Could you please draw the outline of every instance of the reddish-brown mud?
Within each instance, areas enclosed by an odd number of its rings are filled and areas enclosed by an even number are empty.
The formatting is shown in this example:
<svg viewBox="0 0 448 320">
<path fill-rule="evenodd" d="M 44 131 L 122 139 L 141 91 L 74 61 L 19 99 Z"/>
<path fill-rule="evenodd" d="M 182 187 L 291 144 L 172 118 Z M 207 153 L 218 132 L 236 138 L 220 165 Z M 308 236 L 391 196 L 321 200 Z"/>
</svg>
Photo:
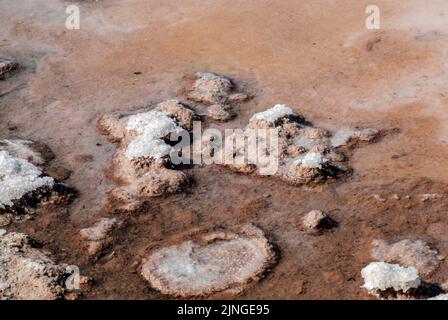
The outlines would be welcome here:
<svg viewBox="0 0 448 320">
<path fill-rule="evenodd" d="M 2 228 L 28 234 L 52 252 L 56 261 L 79 266 L 81 273 L 94 279 L 94 284 L 80 293 L 83 299 L 167 299 L 146 285 L 140 274 L 141 263 L 150 248 L 160 243 L 168 244 L 194 229 L 206 230 L 249 223 L 258 226 L 279 250 L 278 264 L 262 279 L 235 297 L 245 299 L 371 299 L 362 287 L 361 269 L 373 260 L 370 254 L 372 240 L 379 239 L 392 243 L 405 239 L 422 239 L 444 256 L 448 255 L 448 170 L 448 114 L 447 77 L 448 4 L 444 1 L 376 1 L 382 13 L 381 30 L 367 30 L 364 25 L 366 1 L 268 1 L 262 0 L 214 1 L 113 0 L 109 1 L 78 1 L 81 12 L 81 30 L 65 29 L 65 7 L 77 1 L 48 0 L 0 1 L 0 57 L 19 62 L 21 67 L 16 74 L 0 82 L 0 138 L 17 137 L 46 143 L 56 155 L 53 164 L 71 170 L 71 175 L 65 182 L 79 191 L 79 196 L 72 205 L 39 212 L 30 220 L 14 223 Z M 341 127 L 367 127 L 394 131 L 376 143 L 355 150 L 349 162 L 354 174 L 337 182 L 310 187 L 291 186 L 265 177 L 253 177 L 229 172 L 217 166 L 196 166 L 183 171 L 194 180 L 186 192 L 148 200 L 144 207 L 135 213 L 114 212 L 127 223 L 112 232 L 114 240 L 99 259 L 91 259 L 79 234 L 80 229 L 92 226 L 101 218 L 113 214 L 113 205 L 106 194 L 117 185 L 105 175 L 117 146 L 106 139 L 95 126 L 102 115 L 115 111 L 135 110 L 175 97 L 185 75 L 199 71 L 210 71 L 230 77 L 251 99 L 235 110 L 237 117 L 224 124 L 205 119 L 204 125 L 219 128 L 243 128 L 254 113 L 263 111 L 277 103 L 285 103 L 319 127 L 333 131 Z M 327 212 L 338 223 L 337 227 L 318 235 L 305 233 L 301 224 L 302 216 L 312 210 Z M 422 278 L 427 282 L 441 285 L 448 280 L 448 262 L 444 259 L 431 274 Z M 427 199 L 426 194 L 439 194 Z"/>
</svg>

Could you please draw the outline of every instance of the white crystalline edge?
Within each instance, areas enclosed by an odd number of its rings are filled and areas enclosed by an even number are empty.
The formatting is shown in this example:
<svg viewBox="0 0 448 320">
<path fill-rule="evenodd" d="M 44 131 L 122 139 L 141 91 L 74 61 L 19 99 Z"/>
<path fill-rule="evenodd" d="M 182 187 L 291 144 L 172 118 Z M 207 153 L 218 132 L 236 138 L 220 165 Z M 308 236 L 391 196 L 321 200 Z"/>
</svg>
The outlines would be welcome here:
<svg viewBox="0 0 448 320">
<path fill-rule="evenodd" d="M 0 151 L 0 208 L 4 208 L 5 205 L 12 206 L 13 204 L 12 200 L 17 200 L 23 197 L 25 194 L 45 185 L 49 186 L 53 186 L 54 182 L 54 179 L 50 177 L 41 177 L 42 171 L 32 164 L 25 160 L 13 157 L 7 151 Z"/>
<path fill-rule="evenodd" d="M 428 300 L 448 300 L 448 294 L 444 293 L 446 294 L 440 294 L 434 297 L 427 299 Z"/>
<path fill-rule="evenodd" d="M 130 116 L 127 125 L 127 130 L 130 132 L 135 132 L 139 135 L 132 140 L 128 146 L 126 151 L 126 155 L 128 159 L 150 156 L 156 159 L 159 159 L 171 152 L 172 147 L 164 142 L 163 138 L 172 133 L 180 133 L 183 129 L 177 125 L 175 121 L 166 112 L 152 111 L 151 111 Z"/>
<path fill-rule="evenodd" d="M 175 290 L 180 290 L 185 286 L 189 287 L 193 290 L 204 290 L 208 288 L 212 288 L 217 285 L 225 287 L 232 283 L 244 282 L 244 280 L 250 278 L 263 264 L 267 258 L 267 252 L 261 249 L 256 239 L 245 239 L 241 238 L 237 239 L 222 241 L 214 244 L 209 244 L 203 247 L 191 241 L 187 241 L 179 245 L 165 248 L 156 253 L 162 258 L 156 264 L 148 279 L 153 283 L 163 283 Z M 243 250 L 247 252 L 250 260 L 240 266 L 227 256 L 234 254 L 232 250 Z M 223 280 L 224 284 L 219 285 Z"/>
<path fill-rule="evenodd" d="M 128 120 L 126 129 L 130 132 L 134 131 L 139 134 L 143 134 L 144 133 L 156 137 L 160 138 L 169 134 L 172 130 L 176 129 L 177 125 L 175 121 L 170 117 L 168 113 L 164 112 L 156 111 L 148 111 L 148 112 L 131 115 Z"/>
<path fill-rule="evenodd" d="M 331 141 L 331 145 L 336 148 L 347 144 L 351 138 L 359 134 L 363 135 L 368 142 L 371 138 L 372 138 L 377 135 L 378 131 L 373 129 L 365 129 L 347 128 L 343 128 L 339 130 L 332 136 Z M 359 135 L 358 138 L 360 138 Z"/>
<path fill-rule="evenodd" d="M 5 149 L 11 154 L 15 156 L 19 156 L 22 158 L 32 158 L 34 163 L 42 164 L 45 162 L 41 155 L 30 148 L 29 146 L 33 142 L 28 140 L 10 139 L 0 140 L 0 143 L 6 144 Z"/>
<path fill-rule="evenodd" d="M 267 121 L 273 123 L 277 120 L 285 116 L 294 114 L 294 113 L 291 108 L 290 108 L 283 104 L 278 104 L 273 107 L 263 112 L 257 113 L 252 116 L 250 120 L 250 122 L 257 120 L 262 120 Z"/>
<path fill-rule="evenodd" d="M 402 267 L 397 264 L 391 264 L 383 262 L 373 262 L 361 270 L 361 273 L 364 280 L 364 285 L 362 286 L 368 290 L 379 290 L 383 291 L 392 287 L 395 291 L 403 290 L 401 291 L 406 292 L 410 289 L 419 287 L 421 281 L 416 268 L 412 267 Z"/>
<path fill-rule="evenodd" d="M 338 130 L 331 138 L 331 145 L 336 148 L 341 146 L 347 144 L 350 139 L 356 131 L 355 129 L 349 128 L 345 128 Z"/>
<path fill-rule="evenodd" d="M 322 168 L 322 164 L 326 163 L 328 160 L 323 157 L 321 153 L 315 152 L 308 152 L 301 158 L 300 163 L 301 166 L 307 168 L 316 168 L 320 169 Z"/>
<path fill-rule="evenodd" d="M 128 159 L 135 159 L 141 157 L 145 157 L 150 156 L 155 159 L 159 159 L 165 156 L 170 154 L 172 147 L 164 142 L 162 139 L 156 138 L 150 135 L 144 135 L 144 134 L 133 139 L 129 144 L 127 148 L 126 153 Z"/>
</svg>

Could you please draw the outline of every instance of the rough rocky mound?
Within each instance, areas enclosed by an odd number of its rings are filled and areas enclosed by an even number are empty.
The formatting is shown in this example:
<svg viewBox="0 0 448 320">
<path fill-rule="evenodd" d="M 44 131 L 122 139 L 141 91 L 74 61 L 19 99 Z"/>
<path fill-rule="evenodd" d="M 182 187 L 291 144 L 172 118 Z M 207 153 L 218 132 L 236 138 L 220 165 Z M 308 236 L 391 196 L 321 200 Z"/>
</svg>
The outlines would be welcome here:
<svg viewBox="0 0 448 320">
<path fill-rule="evenodd" d="M 76 192 L 63 184 L 55 181 L 55 179 L 45 174 L 42 168 L 53 156 L 48 147 L 28 140 L 12 139 L 0 140 L 0 214 L 28 214 L 41 207 L 47 207 L 53 205 L 67 204 L 75 197 Z"/>
<path fill-rule="evenodd" d="M 169 155 L 174 151 L 170 138 L 171 134 L 179 135 L 191 132 L 193 121 L 196 116 L 194 112 L 176 100 L 169 100 L 158 104 L 154 109 L 130 113 L 116 112 L 102 117 L 98 123 L 99 129 L 113 141 L 119 142 L 119 147 L 113 159 L 113 176 L 123 184 L 110 193 L 114 198 L 125 203 L 132 203 L 150 197 L 173 193 L 180 191 L 189 183 L 185 174 L 179 170 L 175 170 Z"/>
<path fill-rule="evenodd" d="M 0 299 L 7 299 L 46 300 L 62 298 L 65 293 L 64 283 L 69 274 L 66 273 L 64 267 L 53 262 L 42 250 L 35 248 L 35 244 L 27 235 L 20 233 L 8 233 L 0 236 Z"/>
<path fill-rule="evenodd" d="M 234 84 L 230 79 L 208 72 L 198 72 L 194 81 L 181 90 L 181 94 L 189 100 L 203 105 L 207 107 L 208 115 L 215 120 L 224 121 L 229 120 L 235 116 L 234 108 L 238 104 L 248 100 L 248 96 L 246 94 L 237 92 Z"/>
<path fill-rule="evenodd" d="M 333 135 L 328 131 L 313 126 L 302 117 L 292 111 L 292 109 L 284 105 L 277 105 L 272 108 L 254 115 L 244 130 L 243 137 L 255 136 L 260 151 L 257 157 L 247 156 L 242 164 L 236 158 L 244 158 L 247 151 L 247 145 L 237 146 L 235 150 L 227 149 L 224 155 L 225 159 L 235 159 L 233 164 L 225 164 L 229 169 L 248 174 L 266 175 L 266 172 L 286 182 L 295 185 L 320 182 L 332 178 L 336 178 L 348 174 L 352 170 L 347 166 L 348 156 L 344 152 L 361 142 L 373 142 L 379 135 L 379 131 L 372 129 L 342 129 Z M 278 160 L 263 159 L 260 155 L 278 155 Z M 279 165 L 275 173 L 266 168 L 273 166 L 273 161 Z M 277 138 L 278 142 L 271 143 L 265 142 L 273 138 Z M 236 141 L 238 133 L 234 133 L 230 140 Z"/>
<path fill-rule="evenodd" d="M 151 252 L 143 261 L 141 274 L 153 288 L 167 295 L 185 298 L 190 297 L 203 297 L 218 293 L 235 294 L 243 290 L 245 285 L 260 278 L 275 261 L 275 255 L 271 246 L 261 230 L 251 225 L 246 225 L 235 231 L 225 231 L 203 234 L 192 240 L 187 240 L 177 244 L 160 248 Z"/>
</svg>

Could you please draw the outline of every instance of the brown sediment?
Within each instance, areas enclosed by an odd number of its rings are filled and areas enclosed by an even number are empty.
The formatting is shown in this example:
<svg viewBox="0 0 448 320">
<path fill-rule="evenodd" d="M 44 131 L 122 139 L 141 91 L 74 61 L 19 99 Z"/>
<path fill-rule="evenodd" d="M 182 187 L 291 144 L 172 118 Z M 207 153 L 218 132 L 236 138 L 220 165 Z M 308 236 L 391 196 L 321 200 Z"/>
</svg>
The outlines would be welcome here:
<svg viewBox="0 0 448 320">
<path fill-rule="evenodd" d="M 2 56 L 15 57 L 24 67 L 19 73 L 0 83 L 0 102 L 0 136 L 7 137 L 13 133 L 47 143 L 56 155 L 52 163 L 73 171 L 66 183 L 80 190 L 79 199 L 69 207 L 55 207 L 20 223 L 13 221 L 6 229 L 23 232 L 44 243 L 58 261 L 78 265 L 83 273 L 93 277 L 95 284 L 82 292 L 84 298 L 165 299 L 162 295 L 146 286 L 139 273 L 139 266 L 149 247 L 195 228 L 212 228 L 217 225 L 233 226 L 248 222 L 258 225 L 281 249 L 281 259 L 272 272 L 237 297 L 247 299 L 371 299 L 362 288 L 361 269 L 371 261 L 371 241 L 381 238 L 391 244 L 409 238 L 423 240 L 442 255 L 448 254 L 446 235 L 447 219 L 446 189 L 448 181 L 447 112 L 445 51 L 447 36 L 443 13 L 448 10 L 447 3 L 430 4 L 426 1 L 412 1 L 405 9 L 400 1 L 380 1 L 376 3 L 387 16 L 380 32 L 365 30 L 363 23 L 365 5 L 355 0 L 333 3 L 286 1 L 260 4 L 256 0 L 236 1 L 230 7 L 227 1 L 217 1 L 207 7 L 197 0 L 174 4 L 157 0 L 128 2 L 118 5 L 113 2 L 79 2 L 84 16 L 81 30 L 63 30 L 65 1 L 45 0 L 29 7 L 20 1 L 0 3 L 0 32 L 5 40 L 0 49 Z M 252 115 L 278 103 L 285 103 L 320 127 L 332 132 L 342 127 L 400 128 L 398 133 L 359 149 L 351 155 L 352 176 L 329 185 L 320 184 L 312 188 L 290 186 L 271 180 L 231 173 L 216 167 L 195 167 L 183 171 L 194 178 L 194 186 L 183 193 L 153 199 L 133 215 L 117 210 L 118 203 L 110 202 L 106 193 L 116 185 L 104 175 L 117 148 L 95 129 L 97 117 L 118 110 L 132 110 L 174 97 L 182 76 L 198 70 L 210 70 L 249 85 L 256 95 L 235 110 L 239 116 L 225 123 L 213 123 L 219 129 L 244 127 Z M 90 260 L 80 239 L 78 231 L 110 213 L 102 207 L 116 208 L 117 216 L 129 217 L 127 228 L 116 230 L 114 240 L 95 263 Z M 313 209 L 327 211 L 340 225 L 316 238 L 301 231 L 300 217 Z M 448 267 L 445 259 L 425 281 L 440 284 L 448 280 Z M 445 196 L 421 201 L 421 195 L 433 193 Z M 76 155 L 93 155 L 92 161 L 77 161 Z"/>
</svg>

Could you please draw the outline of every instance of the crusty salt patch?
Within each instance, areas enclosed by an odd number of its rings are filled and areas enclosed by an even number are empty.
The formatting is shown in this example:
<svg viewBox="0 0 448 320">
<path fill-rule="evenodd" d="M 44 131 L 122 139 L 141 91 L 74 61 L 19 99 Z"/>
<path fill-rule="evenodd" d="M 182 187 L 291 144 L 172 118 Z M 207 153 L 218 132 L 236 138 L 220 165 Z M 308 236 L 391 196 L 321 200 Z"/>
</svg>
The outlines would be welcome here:
<svg viewBox="0 0 448 320">
<path fill-rule="evenodd" d="M 273 175 L 290 184 L 298 185 L 324 182 L 344 176 L 349 175 L 352 171 L 349 165 L 349 152 L 360 142 L 373 142 L 380 132 L 374 129 L 342 129 L 332 136 L 330 132 L 322 128 L 314 126 L 300 115 L 296 114 L 289 106 L 278 104 L 271 108 L 253 115 L 244 129 L 243 134 L 252 145 L 242 143 L 238 145 L 235 152 L 232 148 L 224 149 L 223 163 L 226 167 L 245 174 L 266 175 Z M 228 137 L 228 141 L 236 140 L 238 133 L 236 132 Z M 250 151 L 256 143 L 259 150 L 255 152 Z M 233 164 L 226 159 L 234 160 Z M 348 148 L 337 149 L 343 146 Z M 264 133 L 267 138 L 262 138 Z"/>
<path fill-rule="evenodd" d="M 33 141 L 21 139 L 4 139 L 0 141 L 0 151 L 7 151 L 11 156 L 25 160 L 26 160 L 36 165 L 44 165 L 47 161 L 41 153 L 33 149 L 33 145 L 37 145 Z"/>
<path fill-rule="evenodd" d="M 343 146 L 349 143 L 351 139 L 356 139 L 359 141 L 372 142 L 378 135 L 380 131 L 370 128 L 361 129 L 353 128 L 342 128 L 333 135 L 331 139 L 331 145 L 336 148 Z"/>
<path fill-rule="evenodd" d="M 250 122 L 257 120 L 263 120 L 268 122 L 273 123 L 279 119 L 284 117 L 290 115 L 294 114 L 291 108 L 290 108 L 283 104 L 276 104 L 274 107 L 269 109 L 265 111 L 254 114 L 250 120 Z"/>
<path fill-rule="evenodd" d="M 412 266 L 418 269 L 421 274 L 429 274 L 436 269 L 443 257 L 435 250 L 430 248 L 426 242 L 419 240 L 404 239 L 398 242 L 390 244 L 382 240 L 377 240 L 373 241 L 374 248 L 372 249 L 371 254 L 374 259 L 387 262 L 396 262 L 403 266 Z"/>
<path fill-rule="evenodd" d="M 98 128 L 114 142 L 119 142 L 119 147 L 113 158 L 113 175 L 122 182 L 122 186 L 116 188 L 110 193 L 111 197 L 121 202 L 126 203 L 125 207 L 136 207 L 143 198 L 178 192 L 188 185 L 188 177 L 182 171 L 173 169 L 170 155 L 173 150 L 169 140 L 172 133 L 177 137 L 183 134 L 188 134 L 192 129 L 194 121 L 197 117 L 195 112 L 177 100 L 168 100 L 160 103 L 152 110 L 143 110 L 132 112 L 116 112 L 105 115 L 98 121 Z"/>
<path fill-rule="evenodd" d="M 363 287 L 372 291 L 384 291 L 388 289 L 393 289 L 396 291 L 401 291 L 405 293 L 411 289 L 415 289 L 420 286 L 421 282 L 417 269 L 413 267 L 403 267 L 397 264 L 391 264 L 383 262 L 373 262 L 362 269 L 361 273 L 364 280 L 364 283 Z"/>
<path fill-rule="evenodd" d="M 300 159 L 300 163 L 302 167 L 309 168 L 321 169 L 323 164 L 328 160 L 324 158 L 321 153 L 315 152 L 308 152 Z"/>
<path fill-rule="evenodd" d="M 0 151 L 0 208 L 5 208 L 5 206 L 13 206 L 13 200 L 19 200 L 26 194 L 41 187 L 46 186 L 52 187 L 54 184 L 54 179 L 43 175 L 42 171 L 36 166 L 25 160 L 11 156 L 7 151 Z"/>
<path fill-rule="evenodd" d="M 274 261 L 274 254 L 271 246 L 260 230 L 253 226 L 243 226 L 239 232 L 217 232 L 201 235 L 199 239 L 189 240 L 173 245 L 154 250 L 143 261 L 141 274 L 153 288 L 164 294 L 180 297 L 208 296 L 215 293 L 226 291 L 236 292 L 241 291 L 244 286 L 250 282 L 258 279 Z"/>
<path fill-rule="evenodd" d="M 11 232 L 0 236 L 0 300 L 6 299 L 23 300 L 49 300 L 61 298 L 66 292 L 63 284 L 68 275 L 65 272 L 65 268 L 61 265 L 56 264 L 45 252 L 40 249 L 34 247 L 34 242 L 26 234 Z"/>
<path fill-rule="evenodd" d="M 172 147 L 162 139 L 173 133 L 180 133 L 183 129 L 177 125 L 173 118 L 169 116 L 166 112 L 150 111 L 149 112 L 141 113 L 130 116 L 127 125 L 127 131 L 136 133 L 138 135 L 128 145 L 126 152 L 128 159 L 133 159 L 141 157 L 151 157 L 155 159 L 159 159 L 171 153 Z"/>
</svg>

